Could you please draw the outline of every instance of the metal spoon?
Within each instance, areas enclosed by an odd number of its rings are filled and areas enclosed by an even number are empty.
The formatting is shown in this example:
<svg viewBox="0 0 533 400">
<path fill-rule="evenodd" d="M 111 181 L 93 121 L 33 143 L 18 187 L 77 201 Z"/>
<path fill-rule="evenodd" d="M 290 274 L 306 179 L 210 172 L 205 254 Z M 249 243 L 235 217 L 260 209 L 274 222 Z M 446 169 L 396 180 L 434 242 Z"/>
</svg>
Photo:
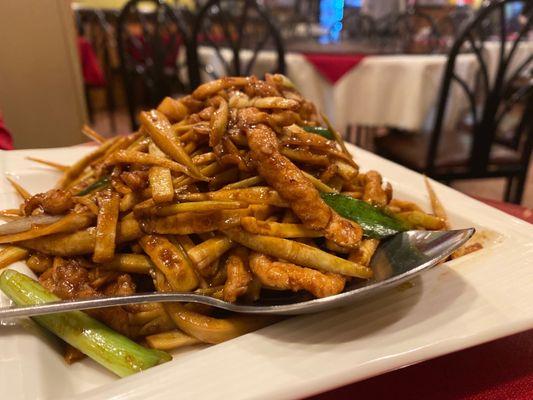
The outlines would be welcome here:
<svg viewBox="0 0 533 400">
<path fill-rule="evenodd" d="M 311 299 L 309 295 L 301 292 L 288 296 L 285 292 L 269 292 L 259 301 L 250 305 L 228 303 L 206 295 L 191 293 L 149 293 L 124 296 L 103 297 L 92 299 L 62 301 L 30 306 L 0 308 L 0 318 L 32 316 L 77 310 L 82 310 L 131 304 L 155 302 L 186 302 L 199 303 L 239 313 L 282 315 L 292 315 L 312 313 L 345 306 L 399 284 L 432 267 L 443 261 L 454 251 L 466 242 L 476 230 L 470 229 L 447 231 L 410 231 L 398 234 L 382 242 L 373 257 L 370 265 L 374 272 L 372 280 L 355 282 L 348 285 L 343 293 L 319 299 Z"/>
</svg>

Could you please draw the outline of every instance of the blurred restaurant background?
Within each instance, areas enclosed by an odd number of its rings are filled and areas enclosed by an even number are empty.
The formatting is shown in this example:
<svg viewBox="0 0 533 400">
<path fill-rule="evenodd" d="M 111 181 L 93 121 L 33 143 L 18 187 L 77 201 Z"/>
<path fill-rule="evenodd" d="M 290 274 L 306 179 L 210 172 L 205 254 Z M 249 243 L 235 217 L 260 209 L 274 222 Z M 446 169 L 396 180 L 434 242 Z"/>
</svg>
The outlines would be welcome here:
<svg viewBox="0 0 533 400">
<path fill-rule="evenodd" d="M 81 128 L 86 122 L 104 137 L 128 133 L 136 129 L 139 110 L 157 105 L 165 96 L 181 96 L 202 82 L 228 75 L 258 75 L 273 72 L 285 73 L 298 89 L 327 115 L 348 142 L 430 176 L 471 195 L 533 206 L 533 173 L 528 175 L 533 137 L 533 0 L 484 1 L 478 0 L 179 0 L 175 1 L 103 0 L 21 0 L 0 2 L 0 148 L 55 147 L 83 143 Z"/>
</svg>

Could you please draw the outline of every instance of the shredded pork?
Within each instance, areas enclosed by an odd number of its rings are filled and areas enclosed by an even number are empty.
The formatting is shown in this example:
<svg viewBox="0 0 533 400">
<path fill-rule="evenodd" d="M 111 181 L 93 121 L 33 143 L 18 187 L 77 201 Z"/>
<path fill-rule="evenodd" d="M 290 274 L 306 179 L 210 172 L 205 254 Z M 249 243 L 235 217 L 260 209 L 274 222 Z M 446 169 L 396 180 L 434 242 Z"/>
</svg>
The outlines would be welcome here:
<svg viewBox="0 0 533 400">
<path fill-rule="evenodd" d="M 321 199 L 318 191 L 313 185 L 303 174 L 300 169 L 279 151 L 279 144 L 275 134 L 267 125 L 260 124 L 247 127 L 247 134 L 249 145 L 259 173 L 290 205 L 295 214 L 300 218 L 305 226 L 314 230 L 323 231 L 325 236 L 340 246 L 350 248 L 357 247 L 362 237 L 362 229 L 357 223 L 344 219 L 336 213 Z"/>
</svg>

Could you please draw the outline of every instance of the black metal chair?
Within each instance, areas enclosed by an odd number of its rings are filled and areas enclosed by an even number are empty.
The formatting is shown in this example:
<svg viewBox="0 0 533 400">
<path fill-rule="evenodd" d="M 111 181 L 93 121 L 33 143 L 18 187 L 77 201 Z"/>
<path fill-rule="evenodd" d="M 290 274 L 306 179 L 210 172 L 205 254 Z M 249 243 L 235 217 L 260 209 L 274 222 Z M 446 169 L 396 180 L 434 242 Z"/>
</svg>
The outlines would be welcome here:
<svg viewBox="0 0 533 400">
<path fill-rule="evenodd" d="M 431 134 L 408 135 L 402 132 L 397 132 L 375 140 L 377 152 L 383 156 L 445 182 L 461 179 L 471 179 L 495 177 L 507 178 L 505 200 L 520 204 L 524 189 L 533 143 L 533 86 L 527 74 L 533 63 L 533 55 L 513 66 L 513 60 L 520 42 L 526 37 L 533 24 L 533 13 L 527 14 L 527 21 L 513 40 L 509 42 L 505 22 L 506 12 L 505 5 L 512 3 L 525 3 L 527 0 L 499 0 L 480 10 L 476 18 L 469 23 L 457 38 L 449 54 L 438 101 L 436 119 Z M 471 132 L 445 131 L 444 126 L 447 105 L 452 84 L 463 90 L 468 101 L 472 125 Z M 484 54 L 484 22 L 489 18 L 499 22 L 499 58 L 495 76 L 491 76 Z M 470 47 L 480 66 L 481 86 L 471 85 L 455 73 L 455 68 L 460 52 L 465 47 Z M 504 119 L 512 114 L 516 122 L 512 128 L 516 146 L 503 146 L 496 141 Z M 516 84 L 517 80 L 527 82 L 521 85 Z"/>
<path fill-rule="evenodd" d="M 254 0 L 210 0 L 198 13 L 193 29 L 189 54 L 190 83 L 194 87 L 202 82 L 201 71 L 205 71 L 209 78 L 215 79 L 222 75 L 230 76 L 249 75 L 253 73 L 259 53 L 263 50 L 268 49 L 274 50 L 276 54 L 275 66 L 269 72 L 285 73 L 285 53 L 283 41 L 276 25 L 263 7 Z M 216 59 L 222 70 L 222 74 L 218 74 L 214 66 L 201 61 L 199 52 L 201 47 L 212 50 Z M 247 54 L 250 57 L 243 57 L 243 53 L 248 51 L 252 52 Z"/>
<path fill-rule="evenodd" d="M 342 29 L 340 35 L 342 40 L 350 40 L 371 41 L 377 38 L 377 29 L 375 20 L 370 16 L 363 13 L 357 8 L 346 13 L 342 21 Z M 331 31 L 335 27 L 332 27 Z"/>
<path fill-rule="evenodd" d="M 452 46 L 457 36 L 471 19 L 476 15 L 470 7 L 457 7 L 438 20 L 436 23 L 440 38 L 440 46 L 441 50 L 448 52 Z"/>
<path fill-rule="evenodd" d="M 429 15 L 414 8 L 409 8 L 406 12 L 399 14 L 389 15 L 376 22 L 378 33 L 386 45 L 390 47 L 390 42 L 394 43 L 397 51 L 407 54 L 428 54 L 438 52 L 439 48 L 439 32 L 436 24 L 433 18 Z"/>
<path fill-rule="evenodd" d="M 320 33 L 315 32 L 315 27 L 318 26 L 320 10 L 320 0 L 295 0 L 292 8 L 285 13 L 285 18 L 282 20 L 279 19 L 282 37 L 286 40 L 299 39 L 305 38 L 307 39 L 320 36 Z"/>
<path fill-rule="evenodd" d="M 120 60 L 120 68 L 123 80 L 127 104 L 132 128 L 137 126 L 136 115 L 138 108 L 142 106 L 152 107 L 158 104 L 164 97 L 188 92 L 189 88 L 187 81 L 186 62 L 180 62 L 180 52 L 183 47 L 187 49 L 189 44 L 188 29 L 177 12 L 162 0 L 130 0 L 125 5 L 119 15 L 117 23 L 117 43 Z M 151 8 L 146 7 L 151 4 Z"/>
<path fill-rule="evenodd" d="M 116 132 L 116 125 L 115 114 L 116 108 L 115 93 L 113 83 L 114 68 L 112 60 L 112 52 L 114 45 L 112 27 L 108 21 L 105 14 L 102 10 L 94 9 L 78 9 L 74 11 L 78 35 L 84 37 L 88 40 L 95 52 L 101 64 L 105 80 L 101 85 L 94 85 L 84 81 L 85 96 L 89 120 L 93 123 L 94 117 L 93 92 L 102 90 L 105 92 L 106 106 L 109 116 L 110 127 L 112 132 Z"/>
</svg>

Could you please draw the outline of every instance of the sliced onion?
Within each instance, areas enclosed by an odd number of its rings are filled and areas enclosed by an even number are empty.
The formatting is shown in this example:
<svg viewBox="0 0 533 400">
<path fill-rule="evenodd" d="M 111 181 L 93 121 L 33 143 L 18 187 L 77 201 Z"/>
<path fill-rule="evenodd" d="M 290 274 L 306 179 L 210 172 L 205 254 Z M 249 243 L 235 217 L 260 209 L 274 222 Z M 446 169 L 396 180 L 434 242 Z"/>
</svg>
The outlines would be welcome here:
<svg viewBox="0 0 533 400">
<path fill-rule="evenodd" d="M 48 225 L 56 222 L 65 216 L 55 216 L 44 214 L 39 215 L 30 216 L 11 221 L 4 224 L 0 225 L 0 235 L 15 234 L 22 232 L 28 231 L 35 225 Z"/>
</svg>

